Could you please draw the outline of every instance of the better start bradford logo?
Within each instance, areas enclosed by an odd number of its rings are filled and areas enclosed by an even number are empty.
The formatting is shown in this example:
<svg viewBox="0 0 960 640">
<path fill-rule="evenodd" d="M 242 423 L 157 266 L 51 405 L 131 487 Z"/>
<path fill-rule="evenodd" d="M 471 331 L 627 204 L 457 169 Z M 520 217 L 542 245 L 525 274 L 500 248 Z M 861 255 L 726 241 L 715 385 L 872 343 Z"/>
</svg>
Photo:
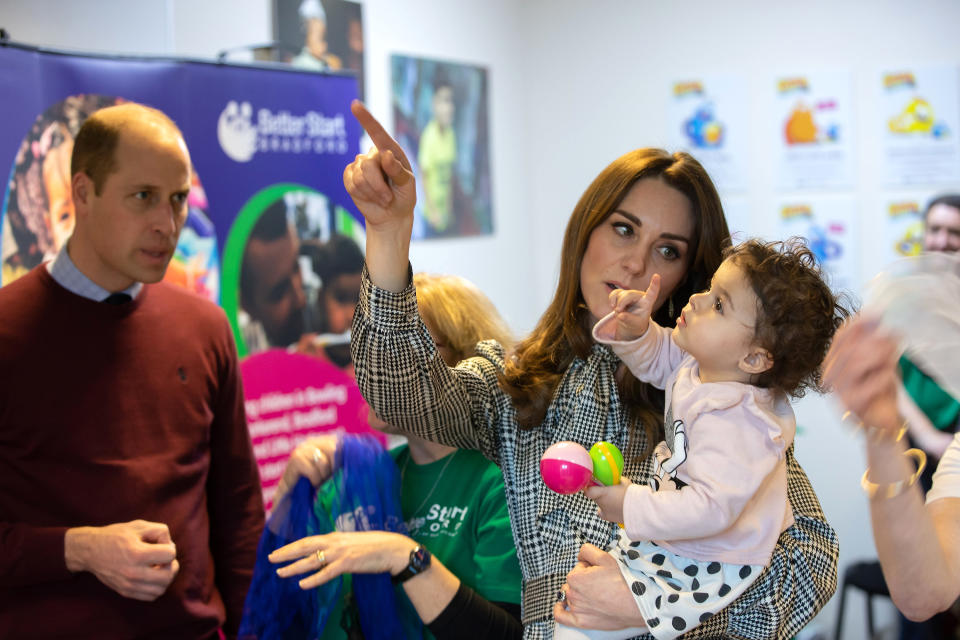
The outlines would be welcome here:
<svg viewBox="0 0 960 640">
<path fill-rule="evenodd" d="M 348 147 L 344 114 L 329 116 L 312 110 L 300 116 L 284 110 L 274 112 L 266 108 L 259 109 L 256 114 L 256 122 L 253 121 L 253 108 L 250 102 L 239 102 L 230 100 L 220 115 L 217 127 L 218 140 L 223 151 L 228 157 L 237 162 L 249 162 L 256 153 L 333 154 L 347 153 Z"/>
</svg>

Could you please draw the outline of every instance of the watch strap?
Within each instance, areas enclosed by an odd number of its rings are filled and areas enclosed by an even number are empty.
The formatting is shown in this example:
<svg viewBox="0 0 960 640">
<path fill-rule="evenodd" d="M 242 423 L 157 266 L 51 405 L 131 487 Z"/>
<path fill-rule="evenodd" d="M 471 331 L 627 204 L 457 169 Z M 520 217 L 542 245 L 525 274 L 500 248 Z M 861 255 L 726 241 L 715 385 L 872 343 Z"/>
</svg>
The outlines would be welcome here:
<svg viewBox="0 0 960 640">
<path fill-rule="evenodd" d="M 425 571 L 429 568 L 431 560 L 431 554 L 422 544 L 418 544 L 410 553 L 408 565 L 399 573 L 391 577 L 393 584 L 400 584 L 413 577 Z"/>
</svg>

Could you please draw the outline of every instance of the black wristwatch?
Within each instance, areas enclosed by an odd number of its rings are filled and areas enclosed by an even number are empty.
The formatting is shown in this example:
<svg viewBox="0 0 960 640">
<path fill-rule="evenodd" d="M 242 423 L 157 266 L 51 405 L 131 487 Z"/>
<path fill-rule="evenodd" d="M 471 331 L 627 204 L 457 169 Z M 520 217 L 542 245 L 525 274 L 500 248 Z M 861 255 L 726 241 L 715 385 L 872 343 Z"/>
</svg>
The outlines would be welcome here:
<svg viewBox="0 0 960 640">
<path fill-rule="evenodd" d="M 431 554 L 422 544 L 418 544 L 410 553 L 408 566 L 399 573 L 391 578 L 393 584 L 399 584 L 425 571 L 429 568 L 431 561 Z"/>
</svg>

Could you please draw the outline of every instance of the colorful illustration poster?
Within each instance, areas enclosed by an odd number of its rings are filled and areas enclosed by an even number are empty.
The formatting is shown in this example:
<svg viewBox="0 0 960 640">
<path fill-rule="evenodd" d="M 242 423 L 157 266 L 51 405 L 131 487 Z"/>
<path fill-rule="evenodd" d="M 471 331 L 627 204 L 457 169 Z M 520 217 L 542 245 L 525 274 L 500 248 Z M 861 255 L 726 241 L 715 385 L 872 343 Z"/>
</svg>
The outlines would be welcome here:
<svg viewBox="0 0 960 640">
<path fill-rule="evenodd" d="M 828 276 L 828 281 L 834 291 L 855 291 L 860 285 L 856 224 L 857 216 L 855 201 L 852 196 L 819 196 L 781 200 L 777 206 L 779 229 L 778 238 L 783 240 L 793 237 L 803 238 Z"/>
<path fill-rule="evenodd" d="M 883 250 L 880 257 L 883 265 L 903 257 L 918 255 L 923 249 L 924 224 L 923 217 L 926 205 L 933 193 L 909 193 L 887 194 L 879 203 L 881 210 L 877 212 L 878 217 L 883 216 Z"/>
<path fill-rule="evenodd" d="M 852 139 L 852 82 L 850 73 L 837 71 L 778 77 L 775 84 L 774 121 L 776 129 L 774 136 L 777 178 L 776 185 L 783 190 L 848 188 L 853 186 L 855 172 Z"/>
<path fill-rule="evenodd" d="M 883 182 L 891 186 L 946 184 L 955 186 L 960 179 L 960 71 L 956 66 L 940 66 L 886 71 L 881 74 L 878 85 L 878 119 L 874 133 L 882 142 Z"/>
<path fill-rule="evenodd" d="M 492 193 L 490 171 L 487 71 L 484 67 L 396 55 L 391 57 L 392 93 L 395 138 L 406 152 L 417 178 L 417 200 L 412 238 L 418 239 L 488 235 L 493 232 Z"/>
<path fill-rule="evenodd" d="M 743 191 L 748 188 L 748 142 L 749 130 L 746 97 L 749 89 L 744 77 L 729 75 L 715 75 L 676 81 L 671 84 L 667 109 L 668 141 L 670 148 L 688 151 L 701 162 L 722 192 Z"/>
</svg>

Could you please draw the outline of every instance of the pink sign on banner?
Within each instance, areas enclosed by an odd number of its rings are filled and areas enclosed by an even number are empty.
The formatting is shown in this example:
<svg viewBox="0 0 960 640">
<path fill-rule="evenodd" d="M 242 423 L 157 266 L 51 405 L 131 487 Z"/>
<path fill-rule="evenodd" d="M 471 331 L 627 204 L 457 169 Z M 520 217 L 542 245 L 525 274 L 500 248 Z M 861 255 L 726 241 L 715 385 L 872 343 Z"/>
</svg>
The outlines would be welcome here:
<svg viewBox="0 0 960 640">
<path fill-rule="evenodd" d="M 386 436 L 370 428 L 367 417 L 368 408 L 353 378 L 333 364 L 313 357 L 280 349 L 271 349 L 245 358 L 240 365 L 243 381 L 247 419 L 255 455 L 258 462 L 265 503 L 268 510 L 290 453 L 300 442 L 312 435 L 340 429 L 348 433 L 371 433 L 385 444 Z"/>
</svg>

